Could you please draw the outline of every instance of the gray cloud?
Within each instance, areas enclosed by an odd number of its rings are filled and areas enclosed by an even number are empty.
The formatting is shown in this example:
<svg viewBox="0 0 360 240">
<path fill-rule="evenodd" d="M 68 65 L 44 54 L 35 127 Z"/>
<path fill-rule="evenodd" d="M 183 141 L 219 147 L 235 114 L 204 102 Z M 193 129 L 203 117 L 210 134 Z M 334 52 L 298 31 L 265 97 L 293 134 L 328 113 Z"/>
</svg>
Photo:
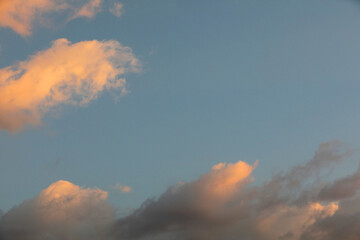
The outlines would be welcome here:
<svg viewBox="0 0 360 240">
<path fill-rule="evenodd" d="M 24 202 L 20 205 L 13 208 L 3 216 L 0 222 L 0 236 L 2 236 L 2 240 L 29 240 L 52 239 L 91 240 L 102 239 L 107 237 L 108 228 L 114 220 L 114 209 L 106 202 L 107 193 L 99 189 L 87 189 L 81 188 L 67 181 L 58 181 L 42 191 L 36 198 Z"/>
<path fill-rule="evenodd" d="M 305 204 L 310 201 L 319 201 L 319 192 L 323 186 L 318 182 L 321 182 L 321 173 L 330 169 L 335 164 L 337 164 L 353 154 L 353 149 L 348 149 L 341 143 L 337 140 L 334 141 L 322 143 L 316 151 L 312 159 L 305 164 L 296 166 L 285 172 L 281 172 L 277 174 L 269 181 L 264 184 L 261 188 L 257 189 L 258 194 L 257 196 L 258 200 L 262 202 L 262 207 L 267 208 L 271 207 L 275 204 L 286 202 L 288 203 L 300 205 Z"/>
<path fill-rule="evenodd" d="M 359 239 L 360 233 L 360 213 L 359 212 L 355 213 L 341 214 L 336 214 L 330 217 L 325 218 L 320 220 L 315 223 L 302 235 L 301 240 L 314 240 L 312 239 L 321 240 L 352 240 Z"/>
<path fill-rule="evenodd" d="M 338 141 L 322 143 L 314 156 L 308 163 L 294 167 L 286 172 L 277 174 L 269 181 L 260 187 L 251 187 L 247 184 L 251 181 L 251 176 L 234 184 L 234 192 L 226 198 L 220 198 L 220 201 L 213 201 L 216 196 L 208 196 L 206 191 L 212 188 L 211 181 L 200 181 L 208 175 L 201 176 L 199 180 L 189 183 L 173 186 L 157 199 L 148 199 L 141 207 L 128 217 L 118 220 L 114 228 L 115 235 L 120 239 L 151 239 L 157 236 L 163 236 L 168 239 L 237 239 L 241 236 L 246 239 L 299 239 L 302 231 L 296 225 L 308 226 L 318 218 L 321 219 L 336 212 L 337 206 L 332 203 L 321 204 L 302 197 L 309 191 L 316 195 L 316 191 L 312 189 L 308 190 L 305 183 L 313 178 L 325 168 L 339 162 L 351 154 L 351 150 L 342 151 L 343 147 Z M 208 174 L 213 174 L 212 170 Z M 299 203 L 300 199 L 304 200 Z"/>
<path fill-rule="evenodd" d="M 136 210 L 132 215 L 118 221 L 114 229 L 119 239 L 132 239 L 141 237 L 145 235 L 150 235 L 160 233 L 164 233 L 182 230 L 188 231 L 180 233 L 189 237 L 193 237 L 205 234 L 204 230 L 208 231 L 210 226 L 227 225 L 228 222 L 237 217 L 229 210 L 232 210 L 225 205 L 230 203 L 233 196 L 239 192 L 245 184 L 249 182 L 250 175 L 254 167 L 243 162 L 228 165 L 222 164 L 214 166 L 212 170 L 195 181 L 190 183 L 181 183 L 171 187 L 157 200 L 150 199 L 144 202 L 140 209 Z"/>
<path fill-rule="evenodd" d="M 89 240 L 93 239 L 116 240 L 138 239 L 143 240 L 167 240 L 171 239 L 192 240 L 236 240 L 240 239 L 285 240 L 330 240 L 337 239 L 350 240 L 358 238 L 360 222 L 360 198 L 357 193 L 359 177 L 358 171 L 353 174 L 332 183 L 320 184 L 322 173 L 334 164 L 338 164 L 352 153 L 336 141 L 321 144 L 314 156 L 309 162 L 278 174 L 260 186 L 249 184 L 254 180 L 252 173 L 258 164 L 251 165 L 242 161 L 232 164 L 220 163 L 194 181 L 186 183 L 179 183 L 168 188 L 159 198 L 146 200 L 140 207 L 127 217 L 116 219 L 114 210 L 107 202 L 107 193 L 99 189 L 85 189 L 65 181 L 56 182 L 44 190 L 36 198 L 24 202 L 3 215 L 0 222 L 0 240 L 31 240 L 54 239 Z"/>
<path fill-rule="evenodd" d="M 320 199 L 323 200 L 331 201 L 343 199 L 352 197 L 356 195 L 357 191 L 360 187 L 360 171 L 358 170 L 353 174 L 344 178 L 337 180 L 333 183 L 332 184 L 325 187 L 320 191 L 319 196 Z"/>
</svg>

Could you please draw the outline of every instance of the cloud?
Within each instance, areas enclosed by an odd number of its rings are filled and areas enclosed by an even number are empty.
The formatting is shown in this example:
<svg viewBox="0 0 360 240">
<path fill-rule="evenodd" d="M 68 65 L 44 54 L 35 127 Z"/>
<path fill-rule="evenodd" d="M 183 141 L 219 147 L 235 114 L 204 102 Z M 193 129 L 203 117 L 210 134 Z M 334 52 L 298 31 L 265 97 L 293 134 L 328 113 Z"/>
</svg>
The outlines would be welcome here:
<svg viewBox="0 0 360 240">
<path fill-rule="evenodd" d="M 258 187 L 250 185 L 253 179 L 251 174 L 257 164 L 251 165 L 241 161 L 235 164 L 227 164 L 221 163 L 213 167 L 210 172 L 202 176 L 198 180 L 188 183 L 180 183 L 171 187 L 157 199 L 149 199 L 131 215 L 119 220 L 113 229 L 115 236 L 119 239 L 204 239 L 210 240 L 223 239 L 262 239 L 266 240 L 279 239 L 299 239 L 304 231 L 306 229 L 319 220 L 333 215 L 338 209 L 336 202 L 321 203 L 315 200 L 299 202 L 299 200 L 306 191 L 304 179 L 310 180 L 312 176 L 318 174 L 325 167 L 334 163 L 338 163 L 347 156 L 351 154 L 350 150 L 343 151 L 341 144 L 337 141 L 322 143 L 314 156 L 307 164 L 297 166 L 284 173 L 277 174 L 269 181 Z"/>
<path fill-rule="evenodd" d="M 118 2 L 114 2 L 112 6 L 111 6 L 109 10 L 114 16 L 119 17 L 122 15 L 123 11 L 123 4 L 122 4 Z"/>
<path fill-rule="evenodd" d="M 323 205 L 319 203 L 310 203 L 302 207 L 296 206 L 279 206 L 274 209 L 269 209 L 261 213 L 256 219 L 256 228 L 258 232 L 256 235 L 261 237 L 261 239 L 299 239 L 302 234 L 304 229 L 306 229 L 319 219 L 322 219 L 333 215 L 338 210 L 338 206 L 334 203 L 331 203 L 327 205 Z"/>
<path fill-rule="evenodd" d="M 358 239 L 360 235 L 360 215 L 359 211 L 354 213 L 339 213 L 320 220 L 315 223 L 302 235 L 300 240 L 338 240 L 340 239 L 345 240 L 349 240 Z"/>
<path fill-rule="evenodd" d="M 2 217 L 0 224 L 0 239 L 9 240 L 61 239 L 66 239 L 79 240 L 86 239 L 90 240 L 105 239 L 108 227 L 114 220 L 114 209 L 107 203 L 107 193 L 99 189 L 82 188 L 66 181 L 62 180 L 54 183 L 44 190 L 35 198 L 24 202 L 20 205 L 12 209 Z"/>
<path fill-rule="evenodd" d="M 78 10 L 75 13 L 70 19 L 82 17 L 92 18 L 93 17 L 99 12 L 101 11 L 101 6 L 102 0 L 89 0 L 89 2 L 84 5 Z"/>
<path fill-rule="evenodd" d="M 113 185 L 113 189 L 120 192 L 124 193 L 128 193 L 132 191 L 132 188 L 128 186 L 120 184 L 121 183 L 117 183 L 114 187 Z"/>
<path fill-rule="evenodd" d="M 19 131 L 26 125 L 39 125 L 44 114 L 63 104 L 82 106 L 97 98 L 99 94 L 104 90 L 115 89 L 120 89 L 122 93 L 126 93 L 126 82 L 123 76 L 127 73 L 140 71 L 139 62 L 132 52 L 131 48 L 123 46 L 118 42 L 113 40 L 107 41 L 99 41 L 95 40 L 78 42 L 73 44 L 66 39 L 57 39 L 49 49 L 38 52 L 26 60 L 5 68 L 0 69 L 0 128 L 9 131 Z"/>
<path fill-rule="evenodd" d="M 337 200 L 344 199 L 352 197 L 356 195 L 357 191 L 360 187 L 360 169 L 353 174 L 344 178 L 337 180 L 333 183 L 323 188 L 319 194 L 320 199 L 323 200 L 332 200 L 336 199 Z"/>
<path fill-rule="evenodd" d="M 321 186 L 319 185 L 321 181 L 319 174 L 323 171 L 328 169 L 335 164 L 339 164 L 343 160 L 352 155 L 353 150 L 349 149 L 343 151 L 344 147 L 338 140 L 321 143 L 312 159 L 306 163 L 296 166 L 285 172 L 281 172 L 273 176 L 271 180 L 267 182 L 260 188 L 255 188 L 252 190 L 258 194 L 258 198 L 261 202 L 263 208 L 269 208 L 283 201 L 289 201 L 295 204 L 302 204 L 303 202 L 314 201 L 320 201 L 319 193 Z M 311 189 L 306 189 L 307 187 Z"/>
<path fill-rule="evenodd" d="M 171 187 L 157 200 L 148 200 L 137 210 L 131 215 L 118 221 L 115 228 L 116 234 L 119 239 L 135 239 L 147 235 L 176 230 L 176 227 L 180 229 L 186 226 L 199 225 L 213 222 L 210 220 L 219 218 L 219 225 L 225 210 L 226 211 L 225 205 L 243 184 L 251 180 L 249 177 L 255 167 L 240 161 L 239 163 L 226 165 L 222 163 L 214 166 L 210 172 L 202 176 L 196 181 L 189 183 L 180 183 Z"/>
<path fill-rule="evenodd" d="M 0 240 L 17 240 L 62 239 L 87 240 L 91 239 L 122 240 L 130 239 L 149 240 L 153 239 L 212 240 L 222 239 L 226 240 L 249 239 L 276 240 L 332 240 L 339 239 L 348 240 L 357 239 L 360 233 L 360 197 L 351 183 L 351 190 L 334 194 L 324 195 L 326 191 L 331 192 L 347 182 L 357 181 L 356 173 L 330 183 L 321 184 L 322 172 L 333 164 L 338 164 L 352 153 L 337 141 L 322 143 L 314 156 L 308 163 L 296 166 L 289 170 L 275 175 L 273 178 L 261 185 L 255 185 L 252 174 L 258 163 L 251 165 L 242 161 L 232 164 L 220 163 L 212 167 L 210 171 L 191 182 L 182 182 L 169 187 L 159 198 L 146 200 L 141 206 L 128 216 L 118 219 L 114 217 L 114 210 L 106 201 L 107 193 L 99 189 L 85 189 L 65 181 L 59 181 L 49 186 L 33 199 L 24 202 L 3 215 L 0 221 Z M 310 192 L 310 197 L 304 197 Z"/>
<path fill-rule="evenodd" d="M 78 0 L 80 1 L 66 0 L 61 1 L 55 0 L 13 0 L 9 1 L 5 0 L 0 0 L 0 26 L 10 28 L 22 36 L 27 36 L 31 34 L 33 27 L 35 23 L 46 23 L 51 19 L 48 15 L 55 13 L 60 13 L 71 16 L 69 19 L 73 19 L 77 17 L 86 17 L 91 18 L 95 16 L 95 14 L 101 10 L 101 2 L 104 0 Z"/>
</svg>

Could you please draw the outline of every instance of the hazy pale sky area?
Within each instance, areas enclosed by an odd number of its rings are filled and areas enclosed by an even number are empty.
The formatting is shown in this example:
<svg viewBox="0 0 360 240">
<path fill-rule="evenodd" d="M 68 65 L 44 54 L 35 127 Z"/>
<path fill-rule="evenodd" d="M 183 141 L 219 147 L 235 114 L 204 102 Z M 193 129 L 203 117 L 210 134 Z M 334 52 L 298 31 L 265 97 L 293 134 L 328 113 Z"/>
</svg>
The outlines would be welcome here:
<svg viewBox="0 0 360 240">
<path fill-rule="evenodd" d="M 49 239 L 82 240 L 154 239 L 209 240 L 336 240 L 360 239 L 360 172 L 359 166 L 360 131 L 360 1 L 352 0 L 182 0 L 36 0 L 0 0 L 0 240 L 32 240 Z"/>
</svg>

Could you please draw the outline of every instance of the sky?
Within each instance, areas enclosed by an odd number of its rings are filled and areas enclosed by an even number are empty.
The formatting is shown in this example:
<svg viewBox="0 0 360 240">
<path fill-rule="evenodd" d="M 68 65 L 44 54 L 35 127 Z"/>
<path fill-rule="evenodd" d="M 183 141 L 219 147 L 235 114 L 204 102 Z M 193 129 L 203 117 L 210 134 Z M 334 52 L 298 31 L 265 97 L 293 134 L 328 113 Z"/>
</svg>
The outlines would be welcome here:
<svg viewBox="0 0 360 240">
<path fill-rule="evenodd" d="M 359 163 L 360 133 L 360 44 L 360 2 L 356 0 L 246 0 L 240 1 L 178 0 L 0 0 L 0 240 L 38 240 L 43 239 L 94 240 L 141 239 L 225 240 L 240 239 L 289 240 L 356 239 L 360 234 L 360 174 Z"/>
</svg>

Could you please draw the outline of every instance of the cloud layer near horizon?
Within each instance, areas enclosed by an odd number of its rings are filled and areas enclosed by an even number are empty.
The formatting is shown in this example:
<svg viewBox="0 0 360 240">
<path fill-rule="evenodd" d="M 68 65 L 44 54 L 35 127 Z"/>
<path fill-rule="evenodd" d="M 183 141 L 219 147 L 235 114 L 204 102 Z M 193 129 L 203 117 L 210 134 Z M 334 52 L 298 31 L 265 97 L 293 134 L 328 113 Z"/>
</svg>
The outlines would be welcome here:
<svg viewBox="0 0 360 240">
<path fill-rule="evenodd" d="M 101 9 L 102 0 L 81 0 L 77 1 L 71 0 L 64 0 L 60 1 L 56 0 L 10 0 L 12 1 L 4 0 L 0 0 L 0 26 L 10 28 L 14 31 L 23 36 L 27 36 L 31 34 L 35 22 L 38 22 L 44 25 L 48 23 L 49 20 L 48 15 L 51 13 L 62 12 L 68 14 L 68 20 L 81 17 L 91 18 L 95 16 Z"/>
<path fill-rule="evenodd" d="M 140 239 L 145 240 L 156 239 L 215 240 L 219 239 L 230 240 L 241 239 L 286 240 L 315 240 L 336 239 L 351 240 L 359 237 L 360 215 L 360 197 L 357 192 L 360 187 L 358 179 L 359 171 L 342 179 L 327 183 L 319 180 L 323 171 L 334 164 L 338 164 L 352 152 L 342 148 L 338 141 L 322 143 L 314 156 L 307 164 L 297 166 L 285 172 L 277 174 L 273 178 L 261 185 L 253 185 L 252 173 L 256 166 L 240 161 L 233 164 L 220 163 L 214 166 L 211 170 L 194 181 L 186 183 L 179 183 L 170 187 L 157 199 L 148 199 L 130 215 L 116 220 L 114 210 L 106 201 L 107 193 L 99 189 L 84 189 L 66 181 L 59 181 L 51 185 L 32 200 L 28 200 L 4 214 L 0 221 L 0 240 L 72 239 L 76 240 L 95 239 Z M 343 192 L 344 185 L 348 186 Z"/>
<path fill-rule="evenodd" d="M 0 239 L 20 239 L 24 240 L 47 239 L 67 239 L 80 240 L 85 239 L 92 240 L 103 239 L 106 235 L 109 227 L 114 220 L 114 209 L 107 203 L 107 193 L 99 189 L 81 188 L 69 182 L 60 180 L 42 191 L 38 196 L 31 200 L 26 201 L 19 206 L 12 209 L 2 218 L 0 226 Z"/>
<path fill-rule="evenodd" d="M 123 46 L 118 42 L 114 40 L 106 41 L 99 41 L 95 40 L 72 43 L 66 39 L 57 39 L 49 49 L 41 51 L 32 56 L 27 60 L 18 63 L 8 67 L 0 69 L 0 129 L 4 129 L 10 131 L 17 131 L 26 125 L 39 125 L 44 114 L 49 111 L 62 104 L 68 104 L 81 106 L 86 104 L 92 100 L 97 98 L 98 94 L 105 89 L 120 89 L 122 93 L 126 93 L 126 82 L 122 75 L 127 73 L 139 71 L 140 67 L 139 61 L 132 52 L 131 48 Z"/>
</svg>

